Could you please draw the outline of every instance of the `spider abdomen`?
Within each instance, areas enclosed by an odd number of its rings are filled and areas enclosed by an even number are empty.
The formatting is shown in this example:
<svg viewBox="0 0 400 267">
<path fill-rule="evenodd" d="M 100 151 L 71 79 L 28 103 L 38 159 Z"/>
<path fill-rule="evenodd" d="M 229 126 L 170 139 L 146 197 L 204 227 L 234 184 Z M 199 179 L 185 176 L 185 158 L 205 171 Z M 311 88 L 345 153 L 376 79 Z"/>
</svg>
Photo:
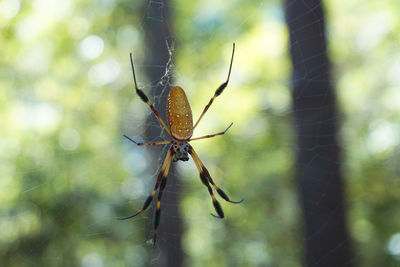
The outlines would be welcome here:
<svg viewBox="0 0 400 267">
<path fill-rule="evenodd" d="M 181 141 L 188 140 L 193 134 L 193 122 L 191 108 L 185 93 L 183 89 L 178 86 L 174 86 L 171 90 L 168 97 L 166 110 L 167 112 L 167 117 L 172 137 L 176 139 Z"/>
</svg>

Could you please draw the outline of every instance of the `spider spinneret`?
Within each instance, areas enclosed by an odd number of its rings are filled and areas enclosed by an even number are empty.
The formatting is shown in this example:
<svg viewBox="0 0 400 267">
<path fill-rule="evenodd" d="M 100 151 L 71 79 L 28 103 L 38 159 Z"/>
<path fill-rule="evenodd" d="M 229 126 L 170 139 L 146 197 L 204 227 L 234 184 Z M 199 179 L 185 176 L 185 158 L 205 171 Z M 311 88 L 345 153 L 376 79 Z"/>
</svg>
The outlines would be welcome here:
<svg viewBox="0 0 400 267">
<path fill-rule="evenodd" d="M 220 204 L 214 195 L 213 187 L 221 197 L 228 202 L 236 204 L 241 203 L 243 199 L 239 201 L 232 201 L 223 190 L 216 185 L 210 175 L 193 148 L 189 143 L 191 141 L 209 138 L 220 135 L 224 135 L 232 125 L 232 123 L 223 131 L 218 133 L 195 138 L 192 138 L 193 132 L 196 127 L 213 102 L 224 90 L 228 84 L 231 72 L 235 48 L 235 43 L 233 43 L 233 48 L 227 80 L 219 86 L 201 114 L 194 127 L 193 122 L 192 113 L 189 102 L 183 89 L 178 86 L 173 87 L 170 91 L 167 102 L 166 110 L 169 127 L 167 127 L 156 108 L 152 104 L 142 90 L 138 87 L 131 53 L 130 56 L 132 71 L 136 92 L 143 101 L 148 104 L 164 128 L 173 140 L 150 143 L 138 143 L 124 134 L 126 138 L 137 145 L 156 145 L 171 144 L 165 159 L 153 190 L 146 200 L 141 210 L 130 216 L 117 219 L 123 220 L 132 218 L 146 210 L 152 201 L 158 189 L 159 190 L 154 222 L 154 229 L 153 246 L 155 245 L 160 218 L 161 210 L 161 199 L 167 180 L 167 176 L 171 165 L 171 161 L 175 162 L 180 160 L 185 161 L 189 160 L 188 154 L 190 154 L 200 174 L 200 178 L 202 182 L 207 188 L 211 198 L 214 207 L 218 215 L 211 214 L 218 218 L 224 218 L 224 214 Z"/>
</svg>

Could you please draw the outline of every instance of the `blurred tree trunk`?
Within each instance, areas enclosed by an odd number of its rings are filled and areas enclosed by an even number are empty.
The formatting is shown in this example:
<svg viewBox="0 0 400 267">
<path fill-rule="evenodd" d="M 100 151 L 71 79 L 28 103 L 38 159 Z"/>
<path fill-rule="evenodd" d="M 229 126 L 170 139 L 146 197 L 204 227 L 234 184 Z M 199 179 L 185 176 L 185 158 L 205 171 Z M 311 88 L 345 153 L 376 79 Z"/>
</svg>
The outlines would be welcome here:
<svg viewBox="0 0 400 267">
<path fill-rule="evenodd" d="M 307 266 L 351 266 L 353 260 L 350 243 L 347 231 L 343 191 L 343 180 L 341 170 L 341 153 L 338 141 L 338 119 L 335 93 L 331 79 L 331 66 L 327 51 L 324 13 L 321 0 L 285 0 L 285 12 L 290 34 L 290 51 L 293 68 L 292 85 L 292 97 L 294 112 L 297 141 L 296 175 L 305 224 L 304 234 L 306 261 Z"/>
<path fill-rule="evenodd" d="M 165 84 L 159 83 L 166 71 L 166 65 L 169 59 L 169 53 L 166 42 L 173 38 L 168 26 L 172 23 L 166 0 L 162 0 L 157 2 L 152 1 L 148 4 L 146 3 L 145 10 L 147 17 L 145 25 L 145 42 L 147 52 L 145 61 L 150 67 L 145 69 L 148 78 L 152 84 L 152 89 L 149 97 L 156 107 L 166 124 L 166 103 L 170 87 L 171 77 L 168 77 Z M 179 211 L 179 206 L 180 194 L 178 184 L 179 176 L 172 163 L 161 203 L 161 220 L 158 228 L 157 243 L 153 254 L 157 257 L 156 261 L 152 260 L 152 264 L 164 267 L 178 267 L 183 265 L 183 253 L 181 243 L 181 239 L 183 231 L 182 220 Z M 151 138 L 161 136 L 156 140 L 169 140 L 172 138 L 165 132 L 161 135 L 162 126 L 159 122 L 155 115 L 152 112 L 147 119 L 146 137 Z M 159 146 L 151 147 L 153 164 L 152 169 L 160 169 L 160 158 L 164 159 L 166 150 Z M 151 232 L 153 232 L 153 225 L 151 225 Z"/>
</svg>

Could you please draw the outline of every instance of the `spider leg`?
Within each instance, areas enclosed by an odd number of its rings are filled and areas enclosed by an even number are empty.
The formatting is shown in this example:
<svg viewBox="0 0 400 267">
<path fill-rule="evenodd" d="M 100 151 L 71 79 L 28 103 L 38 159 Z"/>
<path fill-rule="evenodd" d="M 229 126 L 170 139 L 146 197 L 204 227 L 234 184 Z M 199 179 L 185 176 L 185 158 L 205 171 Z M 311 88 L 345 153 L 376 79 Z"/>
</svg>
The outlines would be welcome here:
<svg viewBox="0 0 400 267">
<path fill-rule="evenodd" d="M 232 122 L 223 132 L 215 133 L 217 134 L 208 135 L 200 137 L 194 138 L 189 139 L 188 141 L 200 140 L 202 139 L 211 138 L 215 136 L 222 135 L 224 135 L 229 129 L 233 124 Z"/>
<path fill-rule="evenodd" d="M 116 219 L 120 220 L 124 220 L 132 218 L 138 215 L 147 209 L 151 202 L 159 186 L 162 177 L 166 176 L 167 170 L 169 167 L 171 160 L 172 149 L 170 149 L 167 155 L 163 164 L 160 172 L 158 177 L 154 188 L 152 192 L 148 197 L 145 202 L 141 210 L 132 215 L 125 217 L 120 217 Z"/>
<path fill-rule="evenodd" d="M 219 203 L 215 197 L 212 189 L 210 185 L 209 184 L 207 177 L 205 176 L 203 170 L 202 172 L 201 164 L 198 160 L 198 158 L 192 147 L 190 145 L 189 149 L 189 153 L 192 157 L 200 174 L 200 177 L 202 182 L 207 188 L 212 199 L 213 204 L 218 216 L 211 214 L 213 216 L 217 218 L 224 218 L 224 214 L 222 209 Z"/>
<path fill-rule="evenodd" d="M 155 213 L 154 226 L 153 246 L 154 247 L 156 242 L 157 232 L 160 219 L 161 211 L 161 198 L 167 181 L 167 177 L 171 163 L 171 161 L 170 159 L 168 163 L 167 163 L 165 171 L 162 177 L 162 178 L 158 195 L 156 211 Z M 169 150 L 172 151 L 172 150 L 173 149 Z"/>
<path fill-rule="evenodd" d="M 134 143 L 139 146 L 146 145 L 157 145 L 170 144 L 174 141 L 164 141 L 149 143 L 138 143 L 129 137 L 125 135 L 122 135 L 130 141 Z"/>
<path fill-rule="evenodd" d="M 230 200 L 226 193 L 220 188 L 215 184 L 210 175 L 208 171 L 201 161 L 200 159 L 194 150 L 192 146 L 190 146 L 189 150 L 195 162 L 197 161 L 199 166 L 198 165 L 199 172 L 200 170 L 201 175 L 205 176 L 214 188 L 222 198 L 228 202 L 235 204 L 237 204 L 241 203 L 244 199 L 243 197 L 240 201 L 234 201 Z"/>
<path fill-rule="evenodd" d="M 142 90 L 140 90 L 137 84 L 134 67 L 132 56 L 132 53 L 130 53 L 130 58 L 133 76 L 136 92 L 142 100 L 144 102 L 148 104 L 160 122 L 168 133 L 170 135 L 172 134 L 164 122 L 156 108 L 153 105 L 149 100 Z"/>
<path fill-rule="evenodd" d="M 232 67 L 233 60 L 235 49 L 235 43 L 233 43 L 233 48 L 232 53 L 229 70 L 227 78 L 227 80 L 219 86 L 215 92 L 214 96 L 210 99 L 209 103 L 207 104 L 199 118 L 193 128 L 194 130 L 198 124 L 211 105 L 216 97 L 220 95 L 224 90 L 227 86 L 229 81 Z"/>
</svg>

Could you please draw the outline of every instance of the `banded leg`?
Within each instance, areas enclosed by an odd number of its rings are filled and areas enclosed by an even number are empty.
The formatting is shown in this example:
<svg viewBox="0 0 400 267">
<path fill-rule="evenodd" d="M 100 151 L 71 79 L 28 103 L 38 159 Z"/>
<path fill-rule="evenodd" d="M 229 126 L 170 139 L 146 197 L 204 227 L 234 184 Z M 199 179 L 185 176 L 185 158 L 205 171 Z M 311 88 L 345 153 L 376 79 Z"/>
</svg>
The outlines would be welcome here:
<svg viewBox="0 0 400 267">
<path fill-rule="evenodd" d="M 174 142 L 172 141 L 164 141 L 149 143 L 138 143 L 129 137 L 125 135 L 122 135 L 130 141 L 134 143 L 139 146 L 146 145 L 156 145 L 171 144 Z"/>
<path fill-rule="evenodd" d="M 169 169 L 169 167 L 171 160 L 172 149 L 170 149 L 166 157 L 161 169 L 160 173 L 158 177 L 154 188 L 152 192 L 148 197 L 145 202 L 141 210 L 134 214 L 126 217 L 121 217 L 116 219 L 120 220 L 124 220 L 132 218 L 138 215 L 147 209 L 151 202 L 159 186 L 161 180 L 166 174 L 164 173 L 168 172 L 167 170 L 167 166 Z"/>
<path fill-rule="evenodd" d="M 207 104 L 199 118 L 193 128 L 194 130 L 198 124 L 211 105 L 216 97 L 220 95 L 224 90 L 227 86 L 229 81 L 232 67 L 233 60 L 235 49 L 235 43 L 233 43 L 233 48 L 232 53 L 229 70 L 228 74 L 227 79 L 223 84 L 221 84 L 215 92 L 214 96 L 210 99 L 209 103 Z"/>
<path fill-rule="evenodd" d="M 166 168 L 164 174 L 163 174 L 161 183 L 158 195 L 156 211 L 155 213 L 154 226 L 153 246 L 154 248 L 156 241 L 158 226 L 160 221 L 161 209 L 161 199 L 164 189 L 166 185 L 168 172 L 170 167 L 171 162 L 170 160 L 166 166 Z"/>
<path fill-rule="evenodd" d="M 192 157 L 200 174 L 200 177 L 202 182 L 207 188 L 212 199 L 213 204 L 218 216 L 211 214 L 213 216 L 217 218 L 224 218 L 224 214 L 222 209 L 219 203 L 215 197 L 211 187 L 209 184 L 207 177 L 205 176 L 203 171 L 202 170 L 200 163 L 198 160 L 196 153 L 195 153 L 193 148 L 190 145 L 189 152 L 189 153 Z"/>
<path fill-rule="evenodd" d="M 217 134 L 208 135 L 200 137 L 189 139 L 189 141 L 199 140 L 209 138 L 211 138 L 215 136 L 224 135 L 229 129 L 233 124 L 232 122 L 223 132 L 215 133 Z"/>
<path fill-rule="evenodd" d="M 148 104 L 160 122 L 168 133 L 170 135 L 172 134 L 162 119 L 159 113 L 149 100 L 142 90 L 140 90 L 137 84 L 134 67 L 132 56 L 132 53 L 130 53 L 130 58 L 133 76 L 136 92 L 142 100 L 144 102 Z"/>
<path fill-rule="evenodd" d="M 234 201 L 230 200 L 226 193 L 220 188 L 215 184 L 210 175 L 208 171 L 201 161 L 200 159 L 192 147 L 190 145 L 190 151 L 192 151 L 192 153 L 191 154 L 194 160 L 194 161 L 198 161 L 199 166 L 198 168 L 201 173 L 205 176 L 212 185 L 214 188 L 222 198 L 228 202 L 235 204 L 239 204 L 240 203 L 244 200 L 243 198 L 239 201 Z"/>
</svg>

